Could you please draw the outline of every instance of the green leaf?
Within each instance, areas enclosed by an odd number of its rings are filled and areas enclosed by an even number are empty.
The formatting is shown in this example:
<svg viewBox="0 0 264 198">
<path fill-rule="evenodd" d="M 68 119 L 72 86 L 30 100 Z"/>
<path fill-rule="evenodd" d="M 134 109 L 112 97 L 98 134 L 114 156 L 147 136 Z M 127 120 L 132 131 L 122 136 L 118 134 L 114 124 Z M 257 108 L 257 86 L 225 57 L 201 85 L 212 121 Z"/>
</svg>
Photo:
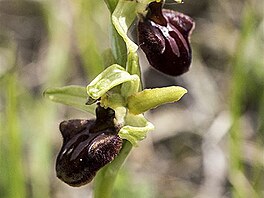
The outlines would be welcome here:
<svg viewBox="0 0 264 198">
<path fill-rule="evenodd" d="M 50 88 L 48 89 L 43 93 L 45 97 L 55 102 L 60 103 L 71 106 L 78 109 L 94 114 L 96 106 L 95 104 L 91 105 L 86 105 L 87 98 L 88 96 L 86 92 L 86 88 L 85 87 L 75 86 L 64 86 L 66 87 L 56 88 Z"/>
<path fill-rule="evenodd" d="M 181 87 L 177 86 L 172 86 L 170 87 L 159 88 L 151 89 L 146 89 L 140 92 L 138 92 L 132 95 L 128 98 L 128 108 L 130 112 L 137 115 L 147 111 L 147 110 L 155 108 L 160 105 L 167 103 L 170 103 L 178 101 L 186 92 L 187 94 L 187 90 Z"/>
<path fill-rule="evenodd" d="M 109 47 L 108 49 L 104 50 L 104 52 L 102 54 L 104 63 L 104 67 L 106 68 L 110 65 L 112 65 L 116 63 L 116 60 L 112 51 Z"/>
</svg>

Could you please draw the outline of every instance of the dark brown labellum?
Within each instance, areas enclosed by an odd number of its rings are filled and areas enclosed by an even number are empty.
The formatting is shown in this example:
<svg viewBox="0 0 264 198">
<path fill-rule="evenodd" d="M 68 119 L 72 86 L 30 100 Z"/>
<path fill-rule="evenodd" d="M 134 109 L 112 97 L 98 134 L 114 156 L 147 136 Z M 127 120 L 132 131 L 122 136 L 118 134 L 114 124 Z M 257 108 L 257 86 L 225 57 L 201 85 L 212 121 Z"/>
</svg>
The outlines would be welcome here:
<svg viewBox="0 0 264 198">
<path fill-rule="evenodd" d="M 189 38 L 192 31 L 194 27 L 194 21 L 190 17 L 179 12 L 174 11 L 170 10 L 162 9 L 162 3 L 152 2 L 149 6 L 149 10 L 147 15 L 140 20 L 138 24 L 138 36 L 139 44 L 146 56 L 151 66 L 155 68 L 159 71 L 169 75 L 176 76 L 180 75 L 188 71 L 191 63 L 192 55 Z"/>
<path fill-rule="evenodd" d="M 114 112 L 112 109 L 105 109 L 101 107 L 98 107 L 97 112 L 97 120 L 79 120 L 79 119 L 64 121 L 60 124 L 60 128 L 63 138 L 63 144 L 56 161 L 56 167 L 57 177 L 66 183 L 72 186 L 80 186 L 89 183 L 94 177 L 97 171 L 104 166 L 113 160 L 119 152 L 122 146 L 122 139 L 117 134 L 118 131 L 113 122 Z M 102 118 L 106 122 L 102 123 Z"/>
</svg>

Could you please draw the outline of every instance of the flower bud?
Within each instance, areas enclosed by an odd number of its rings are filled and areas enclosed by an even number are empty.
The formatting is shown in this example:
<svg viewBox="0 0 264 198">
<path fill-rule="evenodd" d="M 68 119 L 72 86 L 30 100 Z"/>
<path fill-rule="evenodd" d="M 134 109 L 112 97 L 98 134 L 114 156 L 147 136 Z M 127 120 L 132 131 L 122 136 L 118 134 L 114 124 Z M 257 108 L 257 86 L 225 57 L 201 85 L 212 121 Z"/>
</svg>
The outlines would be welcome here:
<svg viewBox="0 0 264 198">
<path fill-rule="evenodd" d="M 104 166 L 113 160 L 119 152 L 122 146 L 122 139 L 117 134 L 117 129 L 114 125 L 113 119 L 114 117 L 114 111 L 111 109 L 105 109 L 101 107 L 97 107 L 97 120 L 82 120 L 78 119 L 65 121 L 61 122 L 60 128 L 63 138 L 63 144 L 56 161 L 56 167 L 57 177 L 66 183 L 72 186 L 80 186 L 89 183 L 94 177 L 97 171 Z M 102 123 L 104 119 L 105 123 Z"/>
<path fill-rule="evenodd" d="M 162 9 L 162 2 L 153 2 L 149 4 L 148 10 L 148 14 L 144 17 L 141 18 L 138 24 L 138 40 L 139 45 L 142 49 L 146 56 L 151 66 L 161 72 L 169 75 L 176 76 L 180 75 L 188 71 L 191 63 L 192 55 L 189 38 L 194 27 L 194 21 L 188 16 L 182 13 L 171 10 Z"/>
</svg>

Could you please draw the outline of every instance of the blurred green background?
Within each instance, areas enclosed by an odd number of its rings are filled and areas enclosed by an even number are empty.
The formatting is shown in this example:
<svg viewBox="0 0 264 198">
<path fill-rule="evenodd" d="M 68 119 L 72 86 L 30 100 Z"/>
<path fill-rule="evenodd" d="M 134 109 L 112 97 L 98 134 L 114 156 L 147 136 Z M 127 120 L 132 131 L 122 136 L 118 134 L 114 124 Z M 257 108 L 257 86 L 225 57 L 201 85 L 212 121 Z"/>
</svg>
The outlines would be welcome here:
<svg viewBox="0 0 264 198">
<path fill-rule="evenodd" d="M 196 28 L 192 35 L 193 57 L 192 69 L 181 77 L 174 78 L 163 75 L 150 68 L 141 52 L 144 87 L 158 87 L 170 85 L 181 85 L 190 91 L 178 103 L 165 105 L 149 112 L 145 115 L 157 127 L 131 154 L 116 181 L 114 197 L 119 198 L 186 198 L 193 197 L 197 198 L 264 197 L 264 13 L 264 4 L 262 0 L 232 0 L 204 0 L 198 1 L 186 0 L 183 5 L 166 4 L 165 7 L 178 10 L 190 15 L 196 22 Z M 36 1 L 14 0 L 0 0 L 0 198 L 57 198 L 92 197 L 92 183 L 80 188 L 72 188 L 58 180 L 55 175 L 54 163 L 62 142 L 58 127 L 59 122 L 66 119 L 92 117 L 87 114 L 59 104 L 55 104 L 42 97 L 42 93 L 46 88 L 69 85 L 77 85 L 86 86 L 109 63 L 101 56 L 110 45 L 109 29 L 109 14 L 103 1 L 93 0 L 40 0 Z M 135 29 L 136 23 L 131 29 Z"/>
</svg>

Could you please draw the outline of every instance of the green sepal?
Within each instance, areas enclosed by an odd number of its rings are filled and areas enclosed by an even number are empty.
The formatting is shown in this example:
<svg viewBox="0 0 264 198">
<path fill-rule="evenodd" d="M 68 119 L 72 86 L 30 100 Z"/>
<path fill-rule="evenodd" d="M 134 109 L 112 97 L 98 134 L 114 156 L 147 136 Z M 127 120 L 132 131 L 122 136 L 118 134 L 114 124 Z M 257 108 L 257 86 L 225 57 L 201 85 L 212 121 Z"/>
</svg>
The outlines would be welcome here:
<svg viewBox="0 0 264 198">
<path fill-rule="evenodd" d="M 135 115 L 140 114 L 147 111 L 148 110 L 155 108 L 160 105 L 167 103 L 170 103 L 178 101 L 186 92 L 187 94 L 187 90 L 181 87 L 177 86 L 171 86 L 169 87 L 158 88 L 150 89 L 146 89 L 140 92 L 135 93 L 129 97 L 127 101 L 128 105 L 129 112 L 135 114 Z"/>
<path fill-rule="evenodd" d="M 107 68 L 101 73 L 88 85 L 86 89 L 87 89 L 88 96 L 94 99 L 98 99 L 103 96 L 106 92 L 120 84 L 126 83 L 126 82 L 130 84 L 130 83 L 134 84 L 138 87 L 139 83 L 139 77 L 136 75 L 131 75 L 127 72 L 124 69 L 124 68 L 116 64 L 114 64 Z M 136 86 L 131 85 L 123 85 L 125 86 L 129 86 L 130 88 L 131 89 L 126 89 L 124 95 L 125 96 L 128 94 L 133 94 L 138 88 L 134 88 Z"/>
<path fill-rule="evenodd" d="M 128 30 L 131 25 L 136 17 L 136 10 L 137 2 L 135 1 L 119 0 L 119 1 L 112 15 L 112 22 L 117 31 L 126 43 L 128 51 L 136 52 L 138 48 L 138 46 L 132 41 L 130 39 L 127 35 Z"/>
<path fill-rule="evenodd" d="M 64 86 L 66 87 L 54 88 L 50 88 L 44 91 L 43 95 L 52 101 L 63 104 L 71 106 L 80 110 L 94 114 L 96 106 L 95 104 L 93 105 L 86 105 L 87 99 L 86 87 L 76 86 Z"/>
<path fill-rule="evenodd" d="M 114 26 L 117 32 L 122 38 L 126 45 L 127 51 L 127 55 L 126 70 L 131 74 L 135 74 L 139 76 L 140 76 L 140 69 L 139 67 L 137 51 L 138 47 L 127 35 L 129 27 L 131 26 L 138 14 L 139 15 L 145 15 L 146 13 L 146 9 L 149 3 L 155 1 L 155 0 L 132 0 L 133 1 L 125 0 L 119 0 L 111 17 L 113 26 Z M 156 0 L 157 1 L 159 2 L 161 0 Z"/>
<path fill-rule="evenodd" d="M 117 3 L 118 5 L 118 0 L 104 0 L 110 12 L 112 13 L 116 7 Z"/>
</svg>

